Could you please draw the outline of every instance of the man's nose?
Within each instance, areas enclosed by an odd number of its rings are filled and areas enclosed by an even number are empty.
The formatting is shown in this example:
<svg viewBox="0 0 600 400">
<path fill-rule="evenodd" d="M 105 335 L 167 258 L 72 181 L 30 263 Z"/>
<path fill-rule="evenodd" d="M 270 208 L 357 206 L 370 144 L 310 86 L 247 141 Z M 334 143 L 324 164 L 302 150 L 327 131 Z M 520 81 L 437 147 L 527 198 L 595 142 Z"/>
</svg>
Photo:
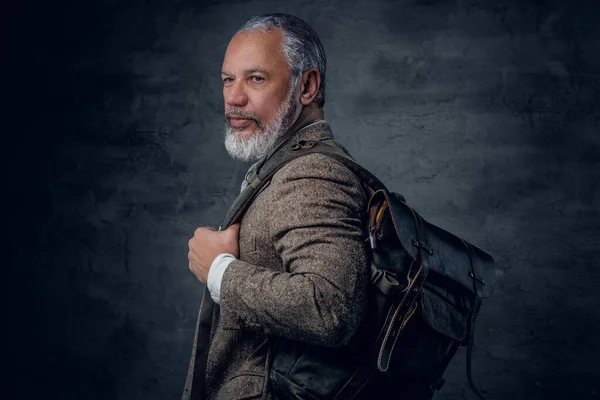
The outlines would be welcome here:
<svg viewBox="0 0 600 400">
<path fill-rule="evenodd" d="M 248 97 L 244 87 L 243 86 L 243 82 L 239 81 L 233 83 L 228 87 L 224 88 L 224 95 L 225 101 L 228 106 L 232 106 L 241 107 L 246 105 L 248 101 Z"/>
</svg>

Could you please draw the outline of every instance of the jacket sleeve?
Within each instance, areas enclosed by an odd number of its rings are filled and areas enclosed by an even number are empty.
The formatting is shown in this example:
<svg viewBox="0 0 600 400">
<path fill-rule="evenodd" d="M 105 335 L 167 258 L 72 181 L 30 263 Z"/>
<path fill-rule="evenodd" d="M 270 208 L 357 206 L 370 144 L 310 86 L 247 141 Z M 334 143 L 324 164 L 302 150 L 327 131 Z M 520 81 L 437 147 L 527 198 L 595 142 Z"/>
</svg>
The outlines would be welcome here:
<svg viewBox="0 0 600 400">
<path fill-rule="evenodd" d="M 336 346 L 346 344 L 355 332 L 365 311 L 367 259 L 361 218 L 366 208 L 366 199 L 357 177 L 342 164 L 324 155 L 312 154 L 290 162 L 275 175 L 271 184 L 275 200 L 268 224 L 270 236 L 285 268 L 285 272 L 275 271 L 238 260 L 231 263 L 224 274 L 221 288 L 220 323 L 225 330 L 243 327 L 262 330 L 266 333 L 325 346 Z"/>
</svg>

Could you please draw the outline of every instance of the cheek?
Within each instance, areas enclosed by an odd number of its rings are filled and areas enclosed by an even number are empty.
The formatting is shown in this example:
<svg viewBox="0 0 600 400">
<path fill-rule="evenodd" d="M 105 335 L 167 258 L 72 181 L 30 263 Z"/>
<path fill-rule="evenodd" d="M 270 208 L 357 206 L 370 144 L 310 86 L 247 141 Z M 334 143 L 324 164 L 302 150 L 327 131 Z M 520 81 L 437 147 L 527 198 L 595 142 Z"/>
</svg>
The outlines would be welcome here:
<svg viewBox="0 0 600 400">
<path fill-rule="evenodd" d="M 260 109 L 263 117 L 267 120 L 271 120 L 275 115 L 282 105 L 285 100 L 285 97 L 281 99 L 278 92 L 277 94 L 273 94 L 265 97 L 260 100 Z"/>
<path fill-rule="evenodd" d="M 263 96 L 259 94 L 254 94 L 253 96 L 249 96 L 249 105 L 252 112 L 262 121 L 268 120 L 270 113 L 271 104 L 270 104 L 268 96 Z"/>
</svg>

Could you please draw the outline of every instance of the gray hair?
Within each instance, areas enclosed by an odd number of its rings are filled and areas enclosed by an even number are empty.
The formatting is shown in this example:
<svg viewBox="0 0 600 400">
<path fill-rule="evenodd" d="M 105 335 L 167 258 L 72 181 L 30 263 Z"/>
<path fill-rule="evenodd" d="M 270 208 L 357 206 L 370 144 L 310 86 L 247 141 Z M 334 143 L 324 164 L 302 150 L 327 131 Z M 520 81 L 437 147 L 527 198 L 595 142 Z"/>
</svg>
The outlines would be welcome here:
<svg viewBox="0 0 600 400">
<path fill-rule="evenodd" d="M 311 26 L 300 18 L 292 15 L 280 13 L 267 14 L 250 18 L 237 32 L 243 32 L 255 30 L 264 31 L 268 31 L 274 28 L 281 28 L 284 33 L 284 40 L 283 51 L 292 75 L 291 84 L 292 89 L 296 85 L 305 71 L 314 67 L 319 71 L 321 80 L 320 86 L 314 101 L 321 109 L 324 105 L 325 99 L 325 86 L 326 58 L 323 46 L 317 34 Z"/>
</svg>

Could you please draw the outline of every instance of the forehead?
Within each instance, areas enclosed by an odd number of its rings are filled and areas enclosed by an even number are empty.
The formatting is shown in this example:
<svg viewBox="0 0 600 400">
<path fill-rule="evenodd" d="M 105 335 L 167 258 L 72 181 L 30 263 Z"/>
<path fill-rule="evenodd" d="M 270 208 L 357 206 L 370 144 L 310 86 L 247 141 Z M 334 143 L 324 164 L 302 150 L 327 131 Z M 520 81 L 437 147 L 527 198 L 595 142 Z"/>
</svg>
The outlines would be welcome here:
<svg viewBox="0 0 600 400">
<path fill-rule="evenodd" d="M 283 52 L 284 32 L 279 28 L 275 28 L 265 32 L 256 30 L 245 32 L 238 32 L 231 40 L 226 51 L 223 64 L 223 70 L 233 74 L 237 74 L 249 69 L 253 69 L 257 68 L 266 70 L 272 73 L 282 74 L 289 73 L 289 68 Z"/>
</svg>

